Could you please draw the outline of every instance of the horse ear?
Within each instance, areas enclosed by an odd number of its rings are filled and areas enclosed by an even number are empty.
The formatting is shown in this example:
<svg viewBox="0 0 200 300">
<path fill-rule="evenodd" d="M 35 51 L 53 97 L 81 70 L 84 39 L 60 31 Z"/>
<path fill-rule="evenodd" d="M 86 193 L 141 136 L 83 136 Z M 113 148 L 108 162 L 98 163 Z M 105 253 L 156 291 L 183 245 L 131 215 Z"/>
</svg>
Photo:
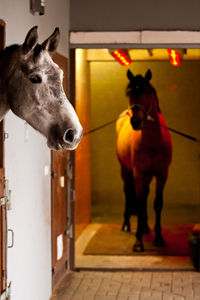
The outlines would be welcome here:
<svg viewBox="0 0 200 300">
<path fill-rule="evenodd" d="M 28 31 L 27 35 L 23 44 L 22 47 L 24 54 L 27 54 L 33 50 L 37 44 L 38 40 L 37 28 L 39 27 L 36 26 L 29 30 L 29 33 Z"/>
<path fill-rule="evenodd" d="M 58 26 L 54 31 L 53 34 L 42 43 L 42 47 L 43 49 L 48 51 L 51 52 L 55 52 L 58 46 L 60 38 L 60 34 Z"/>
<path fill-rule="evenodd" d="M 128 69 L 127 74 L 128 79 L 131 81 L 135 80 L 134 79 L 134 76 L 132 72 Z"/>
<path fill-rule="evenodd" d="M 152 77 L 152 74 L 150 69 L 149 68 L 145 75 L 145 78 L 148 80 L 146 81 L 150 81 Z"/>
</svg>

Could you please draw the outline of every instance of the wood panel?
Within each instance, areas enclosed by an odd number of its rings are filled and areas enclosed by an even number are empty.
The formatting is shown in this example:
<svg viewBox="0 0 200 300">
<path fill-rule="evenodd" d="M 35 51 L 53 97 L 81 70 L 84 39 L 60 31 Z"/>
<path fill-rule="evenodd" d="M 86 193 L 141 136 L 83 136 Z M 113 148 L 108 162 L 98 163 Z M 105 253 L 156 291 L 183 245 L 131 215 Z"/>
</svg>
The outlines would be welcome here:
<svg viewBox="0 0 200 300">
<path fill-rule="evenodd" d="M 66 94 L 67 94 L 68 78 L 67 74 L 68 66 L 68 62 L 67 58 L 57 52 L 55 54 L 54 52 L 53 59 L 59 66 L 63 71 L 64 73 L 63 82 L 63 86 Z"/>
<path fill-rule="evenodd" d="M 66 171 L 67 161 L 67 154 L 64 150 L 59 152 L 53 151 L 51 152 L 52 158 L 52 262 L 53 288 L 65 273 L 67 268 L 68 253 L 67 242 L 67 181 Z M 60 258 L 58 257 L 59 253 L 59 244 L 63 250 Z"/>
<path fill-rule="evenodd" d="M 51 182 L 52 196 L 52 275 L 53 289 L 55 289 L 56 285 L 61 279 L 64 275 L 68 267 L 68 249 L 67 226 L 67 150 L 61 151 L 51 151 L 51 166 L 52 178 Z M 54 53 L 53 59 L 60 67 L 64 71 L 63 86 L 66 93 L 67 91 L 67 69 L 68 63 L 66 58 L 58 53 Z M 59 251 L 63 246 L 63 250 L 62 257 L 58 258 Z"/>
<path fill-rule="evenodd" d="M 90 139 L 90 135 L 85 135 L 82 139 L 78 147 L 75 152 L 75 189 L 76 193 L 75 206 L 75 219 L 76 223 L 75 230 L 75 238 L 77 239 L 85 227 L 90 223 L 91 215 L 91 164 L 90 166 L 91 156 L 90 154 L 91 150 Z M 89 64 L 87 60 L 87 50 L 83 49 L 76 49 L 76 70 L 75 91 L 76 111 L 79 118 L 80 122 L 83 127 L 84 132 L 88 132 L 91 128 L 90 127 L 90 108 L 89 85 Z"/>
<path fill-rule="evenodd" d="M 7 282 L 7 229 L 7 212 L 6 205 L 1 205 L 0 208 L 0 294 L 1 294 L 6 290 Z M 4 121 L 1 121 L 0 124 L 0 198 L 4 196 L 4 181 L 5 177 L 4 160 Z M 0 50 L 4 48 L 5 44 L 5 22 L 2 20 L 0 20 Z"/>
<path fill-rule="evenodd" d="M 7 271 L 6 268 L 6 250 L 7 228 L 7 216 L 6 205 L 1 205 L 0 208 L 0 243 L 1 247 L 0 252 L 0 268 L 1 272 L 0 277 L 1 280 L 0 285 L 1 283 L 0 289 L 1 287 L 1 294 L 6 288 Z M 0 197 L 3 197 L 4 191 L 3 192 L 4 174 L 4 169 L 2 168 L 0 168 Z"/>
</svg>

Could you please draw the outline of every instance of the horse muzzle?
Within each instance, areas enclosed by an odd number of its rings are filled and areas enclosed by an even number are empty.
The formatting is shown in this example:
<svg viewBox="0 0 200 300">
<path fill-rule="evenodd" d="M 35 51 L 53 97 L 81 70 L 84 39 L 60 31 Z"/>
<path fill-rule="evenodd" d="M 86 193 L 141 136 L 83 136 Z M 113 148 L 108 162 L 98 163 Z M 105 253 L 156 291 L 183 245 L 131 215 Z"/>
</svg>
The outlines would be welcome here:
<svg viewBox="0 0 200 300">
<path fill-rule="evenodd" d="M 143 120 L 139 118 L 138 119 L 134 119 L 133 116 L 130 120 L 132 128 L 135 130 L 141 130 L 143 126 Z"/>
<path fill-rule="evenodd" d="M 81 126 L 77 128 L 73 128 L 71 127 L 64 131 L 64 133 L 63 134 L 58 126 L 54 126 L 56 127 L 51 128 L 47 144 L 48 144 L 48 147 L 54 150 L 60 150 L 64 149 L 71 150 L 75 150 L 77 147 L 81 139 L 83 134 L 83 130 Z"/>
</svg>

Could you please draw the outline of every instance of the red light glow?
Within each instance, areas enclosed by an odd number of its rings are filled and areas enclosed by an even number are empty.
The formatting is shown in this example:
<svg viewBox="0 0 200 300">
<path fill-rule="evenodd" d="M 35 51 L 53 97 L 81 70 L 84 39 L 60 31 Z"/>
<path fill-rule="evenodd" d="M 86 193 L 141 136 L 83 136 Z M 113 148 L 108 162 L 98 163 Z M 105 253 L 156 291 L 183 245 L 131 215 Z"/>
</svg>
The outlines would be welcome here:
<svg viewBox="0 0 200 300">
<path fill-rule="evenodd" d="M 125 49 L 121 49 L 119 50 L 115 50 L 111 52 L 112 56 L 121 64 L 124 66 L 128 66 L 132 63 L 127 50 Z"/>
<path fill-rule="evenodd" d="M 176 52 L 178 51 L 172 49 L 168 49 L 169 57 L 170 59 L 170 63 L 174 66 L 179 66 L 180 64 L 180 57 L 179 52 Z"/>
</svg>

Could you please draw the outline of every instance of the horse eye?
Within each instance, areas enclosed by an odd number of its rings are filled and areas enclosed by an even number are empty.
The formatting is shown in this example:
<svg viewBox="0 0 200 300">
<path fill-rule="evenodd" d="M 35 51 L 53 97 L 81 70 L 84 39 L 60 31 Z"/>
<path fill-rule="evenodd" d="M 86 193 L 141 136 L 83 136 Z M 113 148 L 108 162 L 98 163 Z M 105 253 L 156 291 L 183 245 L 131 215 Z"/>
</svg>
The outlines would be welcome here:
<svg viewBox="0 0 200 300">
<path fill-rule="evenodd" d="M 38 75 L 31 75 L 33 76 L 29 77 L 29 80 L 34 84 L 41 83 L 42 82 L 42 78 Z"/>
</svg>

